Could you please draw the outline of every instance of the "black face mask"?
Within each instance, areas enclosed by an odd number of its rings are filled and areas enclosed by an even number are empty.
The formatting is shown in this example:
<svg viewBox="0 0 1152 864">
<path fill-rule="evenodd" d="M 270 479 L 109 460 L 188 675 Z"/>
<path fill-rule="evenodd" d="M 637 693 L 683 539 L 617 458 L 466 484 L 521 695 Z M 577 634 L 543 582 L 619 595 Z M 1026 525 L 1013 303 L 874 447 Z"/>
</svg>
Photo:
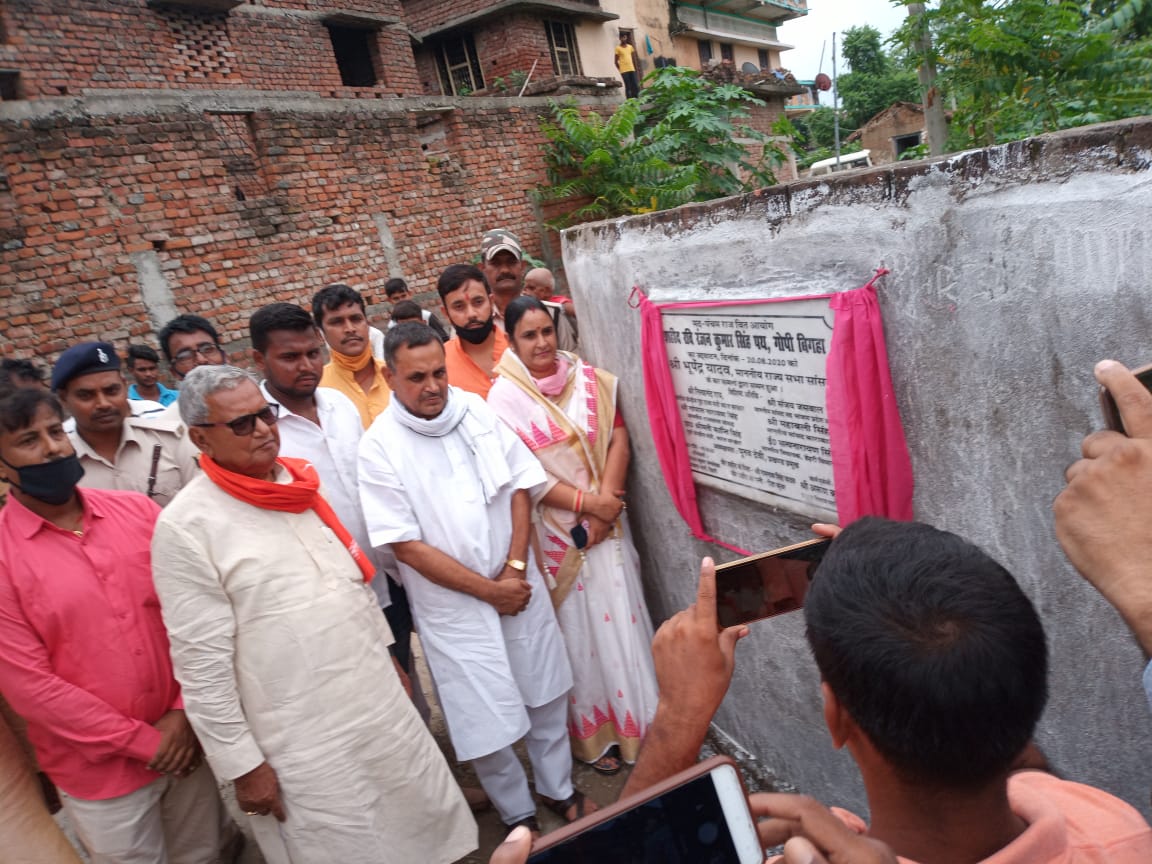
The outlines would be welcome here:
<svg viewBox="0 0 1152 864">
<path fill-rule="evenodd" d="M 79 461 L 78 456 L 74 453 L 66 457 L 43 463 L 18 467 L 0 458 L 8 467 L 16 471 L 18 480 L 9 482 L 27 496 L 51 505 L 60 505 L 66 503 L 73 495 L 78 482 L 84 474 L 84 470 Z"/>
<path fill-rule="evenodd" d="M 470 344 L 477 345 L 483 343 L 490 335 L 495 327 L 494 313 L 483 325 L 473 328 L 457 328 L 456 332 L 459 337 Z"/>
</svg>

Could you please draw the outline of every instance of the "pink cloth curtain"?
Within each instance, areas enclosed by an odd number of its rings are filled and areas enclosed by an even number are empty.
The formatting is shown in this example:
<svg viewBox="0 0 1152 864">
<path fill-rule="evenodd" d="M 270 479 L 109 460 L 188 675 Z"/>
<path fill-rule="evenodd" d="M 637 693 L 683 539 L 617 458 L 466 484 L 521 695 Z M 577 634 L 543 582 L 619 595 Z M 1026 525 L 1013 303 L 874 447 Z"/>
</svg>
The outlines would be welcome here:
<svg viewBox="0 0 1152 864">
<path fill-rule="evenodd" d="M 642 313 L 641 347 L 646 400 L 655 447 L 673 503 L 695 537 L 746 556 L 749 552 L 714 538 L 705 530 L 699 511 L 683 425 L 673 387 L 663 334 L 662 310 L 748 305 L 806 299 L 828 299 L 836 315 L 827 367 L 827 409 L 838 514 L 842 526 L 868 514 L 911 519 L 912 475 L 904 434 L 892 391 L 881 318 L 874 287 L 875 278 L 861 289 L 836 294 L 759 300 L 652 303 L 639 288 L 634 288 L 630 303 Z"/>
<path fill-rule="evenodd" d="M 833 295 L 829 305 L 835 313 L 832 341 L 826 367 L 827 411 L 838 515 L 843 526 L 863 516 L 874 515 L 901 520 L 912 520 L 913 477 L 911 463 L 893 390 L 880 309 L 874 283 L 888 271 L 881 271 L 863 288 Z"/>
</svg>

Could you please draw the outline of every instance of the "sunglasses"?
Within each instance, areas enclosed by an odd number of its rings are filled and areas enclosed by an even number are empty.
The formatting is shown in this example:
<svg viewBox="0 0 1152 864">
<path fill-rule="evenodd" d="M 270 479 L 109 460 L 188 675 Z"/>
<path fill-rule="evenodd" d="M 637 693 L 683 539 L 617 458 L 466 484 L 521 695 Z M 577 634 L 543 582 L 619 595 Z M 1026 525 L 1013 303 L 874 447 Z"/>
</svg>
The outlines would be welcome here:
<svg viewBox="0 0 1152 864">
<path fill-rule="evenodd" d="M 174 364 L 183 365 L 194 361 L 197 355 L 208 361 L 213 362 L 219 359 L 222 353 L 220 347 L 214 343 L 205 342 L 190 348 L 187 348 L 175 354 L 172 359 Z"/>
<path fill-rule="evenodd" d="M 268 404 L 258 412 L 242 415 L 232 420 L 217 422 L 192 424 L 197 427 L 204 428 L 226 426 L 237 436 L 248 436 L 254 432 L 256 420 L 259 420 L 270 427 L 278 421 L 279 406 L 274 404 Z"/>
</svg>

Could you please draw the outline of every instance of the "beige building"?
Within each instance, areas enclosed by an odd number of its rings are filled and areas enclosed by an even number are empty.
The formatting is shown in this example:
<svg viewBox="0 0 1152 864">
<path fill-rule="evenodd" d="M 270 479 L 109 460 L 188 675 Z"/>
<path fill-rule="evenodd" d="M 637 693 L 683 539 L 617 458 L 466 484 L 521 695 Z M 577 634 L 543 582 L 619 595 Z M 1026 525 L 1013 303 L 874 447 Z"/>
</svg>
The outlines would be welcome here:
<svg viewBox="0 0 1152 864">
<path fill-rule="evenodd" d="M 575 32 L 584 76 L 609 77 L 617 75 L 613 52 L 622 31 L 630 32 L 637 50 L 641 77 L 661 65 L 678 65 L 701 69 L 724 62 L 730 62 L 736 70 L 752 73 L 788 66 L 780 54 L 794 47 L 780 40 L 778 29 L 785 22 L 807 14 L 807 0 L 700 0 L 696 3 L 680 3 L 673 0 L 602 0 L 594 5 L 604 12 L 616 16 L 612 21 L 583 20 L 575 26 Z"/>
</svg>

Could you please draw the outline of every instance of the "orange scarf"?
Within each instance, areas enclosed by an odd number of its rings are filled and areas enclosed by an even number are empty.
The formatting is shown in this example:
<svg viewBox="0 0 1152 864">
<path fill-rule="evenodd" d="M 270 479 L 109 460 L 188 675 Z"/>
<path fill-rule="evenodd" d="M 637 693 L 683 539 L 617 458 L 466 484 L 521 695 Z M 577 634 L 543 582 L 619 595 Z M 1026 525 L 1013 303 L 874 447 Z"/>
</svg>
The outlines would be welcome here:
<svg viewBox="0 0 1152 864">
<path fill-rule="evenodd" d="M 361 355 L 354 357 L 342 354 L 330 348 L 330 356 L 334 364 L 338 367 L 352 373 L 360 371 L 367 367 L 374 358 L 372 352 L 369 347 L 365 348 Z"/>
<path fill-rule="evenodd" d="M 284 457 L 277 458 L 277 463 L 286 469 L 294 480 L 290 485 L 257 479 L 225 469 L 205 454 L 201 454 L 199 460 L 201 469 L 221 489 L 234 498 L 261 509 L 299 513 L 311 508 L 346 547 L 363 574 L 365 582 L 369 582 L 376 573 L 375 568 L 319 491 L 319 477 L 313 465 L 306 460 Z"/>
</svg>

